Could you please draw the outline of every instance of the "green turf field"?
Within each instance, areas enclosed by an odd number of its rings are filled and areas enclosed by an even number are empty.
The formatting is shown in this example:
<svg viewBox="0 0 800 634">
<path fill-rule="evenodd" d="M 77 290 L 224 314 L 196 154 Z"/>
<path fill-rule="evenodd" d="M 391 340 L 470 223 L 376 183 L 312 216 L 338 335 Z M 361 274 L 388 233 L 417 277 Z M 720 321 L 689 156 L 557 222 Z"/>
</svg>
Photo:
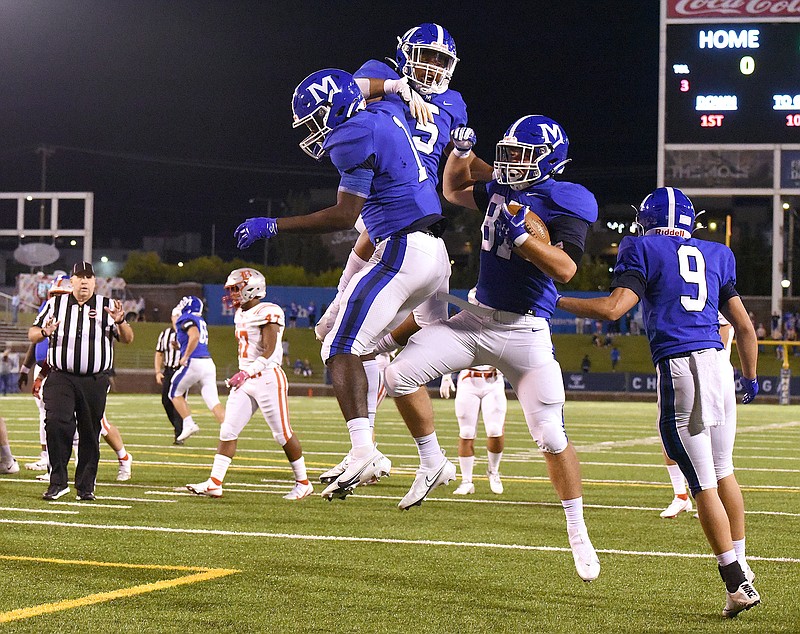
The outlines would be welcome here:
<svg viewBox="0 0 800 634">
<path fill-rule="evenodd" d="M 410 485 L 417 462 L 416 451 L 392 403 L 383 403 L 378 422 L 380 448 L 394 462 L 392 476 L 342 501 L 327 503 L 317 495 L 295 503 L 281 499 L 291 486 L 291 472 L 263 420 L 254 419 L 243 435 L 221 499 L 193 497 L 182 486 L 207 479 L 215 447 L 217 426 L 206 412 L 196 415 L 202 430 L 182 447 L 171 446 L 172 433 L 156 396 L 110 395 L 108 417 L 117 424 L 134 459 L 132 481 L 117 484 L 115 455 L 103 444 L 97 502 L 74 502 L 74 494 L 49 503 L 40 499 L 45 487 L 30 470 L 0 477 L 0 621 L 8 632 L 564 632 L 569 634 L 619 632 L 800 632 L 800 419 L 797 408 L 755 404 L 741 408 L 736 460 L 748 510 L 748 554 L 764 603 L 729 623 L 720 617 L 725 593 L 698 522 L 689 514 L 662 521 L 658 514 L 672 498 L 654 427 L 655 404 L 566 403 L 567 429 L 583 463 L 587 525 L 603 565 L 599 580 L 586 584 L 577 577 L 567 542 L 564 517 L 515 401 L 510 402 L 505 456 L 501 467 L 506 491 L 501 497 L 490 493 L 484 476 L 485 450 L 478 450 L 475 496 L 452 497 L 453 485 L 437 489 L 422 506 L 403 513 L 395 506 Z M 289 400 L 294 426 L 302 442 L 312 478 L 338 461 L 350 445 L 334 399 L 297 397 Z M 0 412 L 7 420 L 13 449 L 21 464 L 38 457 L 37 411 L 29 395 L 0 398 Z M 436 400 L 439 438 L 455 461 L 457 432 L 451 401 Z"/>
</svg>

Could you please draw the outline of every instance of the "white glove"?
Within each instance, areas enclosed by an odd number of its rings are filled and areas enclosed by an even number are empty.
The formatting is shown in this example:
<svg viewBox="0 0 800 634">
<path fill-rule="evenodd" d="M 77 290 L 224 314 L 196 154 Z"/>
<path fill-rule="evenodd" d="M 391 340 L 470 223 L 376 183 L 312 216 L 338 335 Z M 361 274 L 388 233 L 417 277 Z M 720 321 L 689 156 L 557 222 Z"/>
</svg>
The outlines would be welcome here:
<svg viewBox="0 0 800 634">
<path fill-rule="evenodd" d="M 396 94 L 407 104 L 412 115 L 421 126 L 433 121 L 433 115 L 430 106 L 418 92 L 411 88 L 408 82 L 408 78 L 404 76 L 403 78 L 395 80 L 391 79 L 384 80 L 384 94 Z"/>
<path fill-rule="evenodd" d="M 450 399 L 451 393 L 455 393 L 456 389 L 452 376 L 449 373 L 442 376 L 439 390 L 441 398 L 446 399 Z"/>
</svg>

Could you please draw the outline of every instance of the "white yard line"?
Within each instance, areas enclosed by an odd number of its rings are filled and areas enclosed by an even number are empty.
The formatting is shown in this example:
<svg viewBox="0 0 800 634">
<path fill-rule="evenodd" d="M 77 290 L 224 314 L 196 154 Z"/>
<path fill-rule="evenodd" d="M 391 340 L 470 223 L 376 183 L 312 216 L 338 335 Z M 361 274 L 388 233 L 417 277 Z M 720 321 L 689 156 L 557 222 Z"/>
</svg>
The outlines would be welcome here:
<svg viewBox="0 0 800 634">
<path fill-rule="evenodd" d="M 323 542 L 375 543 L 418 546 L 451 547 L 572 553 L 570 548 L 542 545 L 507 544 L 486 542 L 463 542 L 440 540 L 419 540 L 367 537 L 238 531 L 181 528 L 154 526 L 130 525 L 98 525 L 83 523 L 62 522 L 38 520 L 12 520 L 0 518 L 0 523 L 10 524 L 47 526 L 61 528 L 70 528 L 140 532 L 224 536 L 265 538 Z M 597 553 L 631 556 L 711 559 L 709 553 L 685 553 L 665 551 L 642 551 L 611 549 L 597 549 Z M 799 558 L 747 556 L 749 561 L 757 561 L 800 564 Z"/>
</svg>

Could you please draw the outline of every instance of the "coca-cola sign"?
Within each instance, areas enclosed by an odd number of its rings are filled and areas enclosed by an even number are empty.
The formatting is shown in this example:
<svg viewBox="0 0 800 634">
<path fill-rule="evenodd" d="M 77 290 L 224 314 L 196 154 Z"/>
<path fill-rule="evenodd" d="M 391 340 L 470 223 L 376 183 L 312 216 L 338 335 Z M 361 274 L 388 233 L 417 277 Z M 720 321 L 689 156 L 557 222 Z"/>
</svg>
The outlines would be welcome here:
<svg viewBox="0 0 800 634">
<path fill-rule="evenodd" d="M 668 0 L 667 18 L 696 18 L 700 17 L 713 18 L 754 18 L 777 17 L 791 17 L 800 18 L 800 0 Z"/>
</svg>

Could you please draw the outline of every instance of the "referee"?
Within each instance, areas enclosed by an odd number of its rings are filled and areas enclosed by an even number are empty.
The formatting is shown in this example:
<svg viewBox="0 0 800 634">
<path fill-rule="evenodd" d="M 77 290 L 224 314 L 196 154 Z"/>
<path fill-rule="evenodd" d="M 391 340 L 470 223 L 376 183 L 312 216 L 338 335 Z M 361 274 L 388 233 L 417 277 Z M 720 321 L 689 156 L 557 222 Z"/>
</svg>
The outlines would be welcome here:
<svg viewBox="0 0 800 634">
<path fill-rule="evenodd" d="M 184 441 L 176 440 L 182 431 L 183 423 L 181 415 L 176 411 L 169 394 L 172 377 L 175 372 L 180 366 L 180 350 L 174 325 L 171 325 L 162 331 L 158 337 L 154 359 L 155 379 L 162 389 L 162 405 L 174 429 L 174 444 L 183 445 Z"/>
<path fill-rule="evenodd" d="M 95 294 L 96 279 L 91 263 L 84 261 L 74 264 L 71 275 L 72 293 L 51 297 L 40 311 L 28 333 L 29 340 L 35 344 L 49 338 L 47 360 L 51 370 L 42 392 L 45 409 L 45 429 L 51 469 L 49 487 L 42 497 L 46 500 L 56 500 L 69 492 L 67 471 L 76 427 L 79 435 L 78 460 L 74 478 L 78 500 L 93 500 L 99 457 L 99 440 L 109 384 L 109 374 L 113 366 L 113 343 L 116 338 L 123 343 L 131 343 L 134 337 L 132 328 L 126 321 L 121 301 Z"/>
</svg>

